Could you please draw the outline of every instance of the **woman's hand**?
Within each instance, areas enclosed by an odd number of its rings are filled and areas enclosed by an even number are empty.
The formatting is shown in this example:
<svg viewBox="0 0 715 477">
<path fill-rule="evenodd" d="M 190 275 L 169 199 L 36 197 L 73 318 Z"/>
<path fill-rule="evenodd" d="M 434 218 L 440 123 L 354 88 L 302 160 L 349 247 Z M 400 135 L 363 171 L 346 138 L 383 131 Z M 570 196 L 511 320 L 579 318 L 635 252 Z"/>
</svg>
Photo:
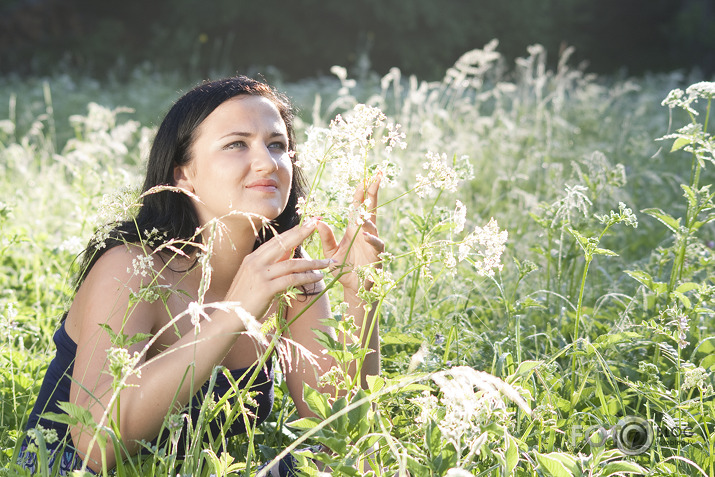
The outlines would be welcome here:
<svg viewBox="0 0 715 477">
<path fill-rule="evenodd" d="M 357 293 L 360 287 L 359 278 L 355 272 L 351 271 L 354 267 L 369 266 L 380 262 L 379 254 L 385 251 L 384 242 L 379 238 L 376 223 L 376 211 L 380 181 L 382 176 L 378 174 L 367 187 L 363 184 L 357 188 L 353 200 L 353 206 L 357 209 L 366 203 L 370 217 L 360 225 L 353 223 L 349 224 L 342 240 L 338 243 L 332 230 L 327 224 L 319 221 L 317 225 L 322 244 L 324 256 L 334 261 L 333 268 L 334 272 L 345 289 Z M 371 283 L 363 283 L 364 288 L 369 288 Z"/>
<path fill-rule="evenodd" d="M 256 319 L 261 320 L 277 295 L 293 287 L 299 287 L 319 282 L 324 277 L 318 270 L 326 268 L 332 263 L 328 258 L 319 260 L 299 258 L 293 258 L 294 250 L 315 231 L 317 219 L 309 219 L 302 224 L 272 238 L 245 257 L 226 295 L 227 301 L 239 301 L 244 309 L 251 313 Z"/>
</svg>

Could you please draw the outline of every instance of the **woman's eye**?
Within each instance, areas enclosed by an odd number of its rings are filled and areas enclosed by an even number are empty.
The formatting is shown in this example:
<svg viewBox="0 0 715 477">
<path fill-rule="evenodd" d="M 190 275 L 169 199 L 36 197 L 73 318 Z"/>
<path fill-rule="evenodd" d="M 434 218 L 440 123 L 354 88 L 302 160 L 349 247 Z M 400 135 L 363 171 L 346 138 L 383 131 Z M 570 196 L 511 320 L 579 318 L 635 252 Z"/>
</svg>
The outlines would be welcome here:
<svg viewBox="0 0 715 477">
<path fill-rule="evenodd" d="M 285 143 L 281 142 L 274 142 L 270 144 L 269 143 L 269 148 L 274 149 L 275 149 L 286 152 L 285 151 L 287 150 L 287 146 Z"/>
<path fill-rule="evenodd" d="M 246 147 L 246 145 L 244 141 L 235 141 L 233 142 L 228 144 L 223 148 L 226 149 L 236 149 Z"/>
</svg>

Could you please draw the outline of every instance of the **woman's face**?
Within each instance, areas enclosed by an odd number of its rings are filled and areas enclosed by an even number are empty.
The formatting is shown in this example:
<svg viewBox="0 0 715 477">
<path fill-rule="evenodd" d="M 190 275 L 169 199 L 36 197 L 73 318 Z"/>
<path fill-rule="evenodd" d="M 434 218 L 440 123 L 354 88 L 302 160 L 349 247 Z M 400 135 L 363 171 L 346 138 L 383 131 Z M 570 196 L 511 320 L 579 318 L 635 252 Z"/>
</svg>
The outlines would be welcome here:
<svg viewBox="0 0 715 477">
<path fill-rule="evenodd" d="M 292 163 L 288 148 L 289 141 L 286 126 L 276 106 L 266 97 L 250 95 L 239 95 L 226 101 L 216 108 L 197 128 L 194 142 L 191 148 L 191 160 L 186 166 L 177 166 L 174 175 L 176 185 L 194 193 L 202 202 L 194 201 L 199 220 L 202 225 L 214 217 L 223 217 L 232 212 L 243 212 L 257 214 L 272 220 L 283 211 L 287 203 L 292 184 Z M 233 221 L 232 217 L 225 217 L 224 221 Z"/>
</svg>

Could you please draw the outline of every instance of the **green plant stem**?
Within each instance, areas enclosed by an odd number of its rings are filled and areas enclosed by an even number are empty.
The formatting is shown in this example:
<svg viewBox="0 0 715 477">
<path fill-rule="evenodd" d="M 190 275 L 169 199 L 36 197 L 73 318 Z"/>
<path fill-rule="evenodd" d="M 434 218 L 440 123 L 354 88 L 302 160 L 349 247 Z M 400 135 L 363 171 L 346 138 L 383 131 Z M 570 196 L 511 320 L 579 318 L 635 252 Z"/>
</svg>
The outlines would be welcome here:
<svg viewBox="0 0 715 477">
<path fill-rule="evenodd" d="M 411 323 L 413 317 L 417 291 L 421 274 L 421 267 L 419 267 L 413 278 L 412 285 L 410 291 L 410 308 L 407 322 Z M 420 247 L 424 244 L 425 239 L 427 235 L 427 228 L 429 221 L 432 217 L 435 207 L 442 195 L 443 190 L 440 190 L 428 213 L 424 218 L 423 226 L 421 231 L 421 235 L 419 243 Z"/>
</svg>

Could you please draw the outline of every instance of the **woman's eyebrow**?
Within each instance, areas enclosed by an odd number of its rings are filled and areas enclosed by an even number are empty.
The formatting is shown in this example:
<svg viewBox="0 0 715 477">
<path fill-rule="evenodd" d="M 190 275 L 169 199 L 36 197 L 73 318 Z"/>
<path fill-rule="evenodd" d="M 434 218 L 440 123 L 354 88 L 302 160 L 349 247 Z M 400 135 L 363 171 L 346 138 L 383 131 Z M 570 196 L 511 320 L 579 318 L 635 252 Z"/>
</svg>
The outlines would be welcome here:
<svg viewBox="0 0 715 477">
<path fill-rule="evenodd" d="M 218 139 L 221 139 L 232 136 L 251 137 L 256 134 L 252 132 L 234 131 L 226 134 Z M 286 133 L 278 131 L 273 131 L 275 132 L 270 133 L 268 137 L 272 138 L 276 137 L 280 137 L 285 138 L 287 137 Z"/>
</svg>

